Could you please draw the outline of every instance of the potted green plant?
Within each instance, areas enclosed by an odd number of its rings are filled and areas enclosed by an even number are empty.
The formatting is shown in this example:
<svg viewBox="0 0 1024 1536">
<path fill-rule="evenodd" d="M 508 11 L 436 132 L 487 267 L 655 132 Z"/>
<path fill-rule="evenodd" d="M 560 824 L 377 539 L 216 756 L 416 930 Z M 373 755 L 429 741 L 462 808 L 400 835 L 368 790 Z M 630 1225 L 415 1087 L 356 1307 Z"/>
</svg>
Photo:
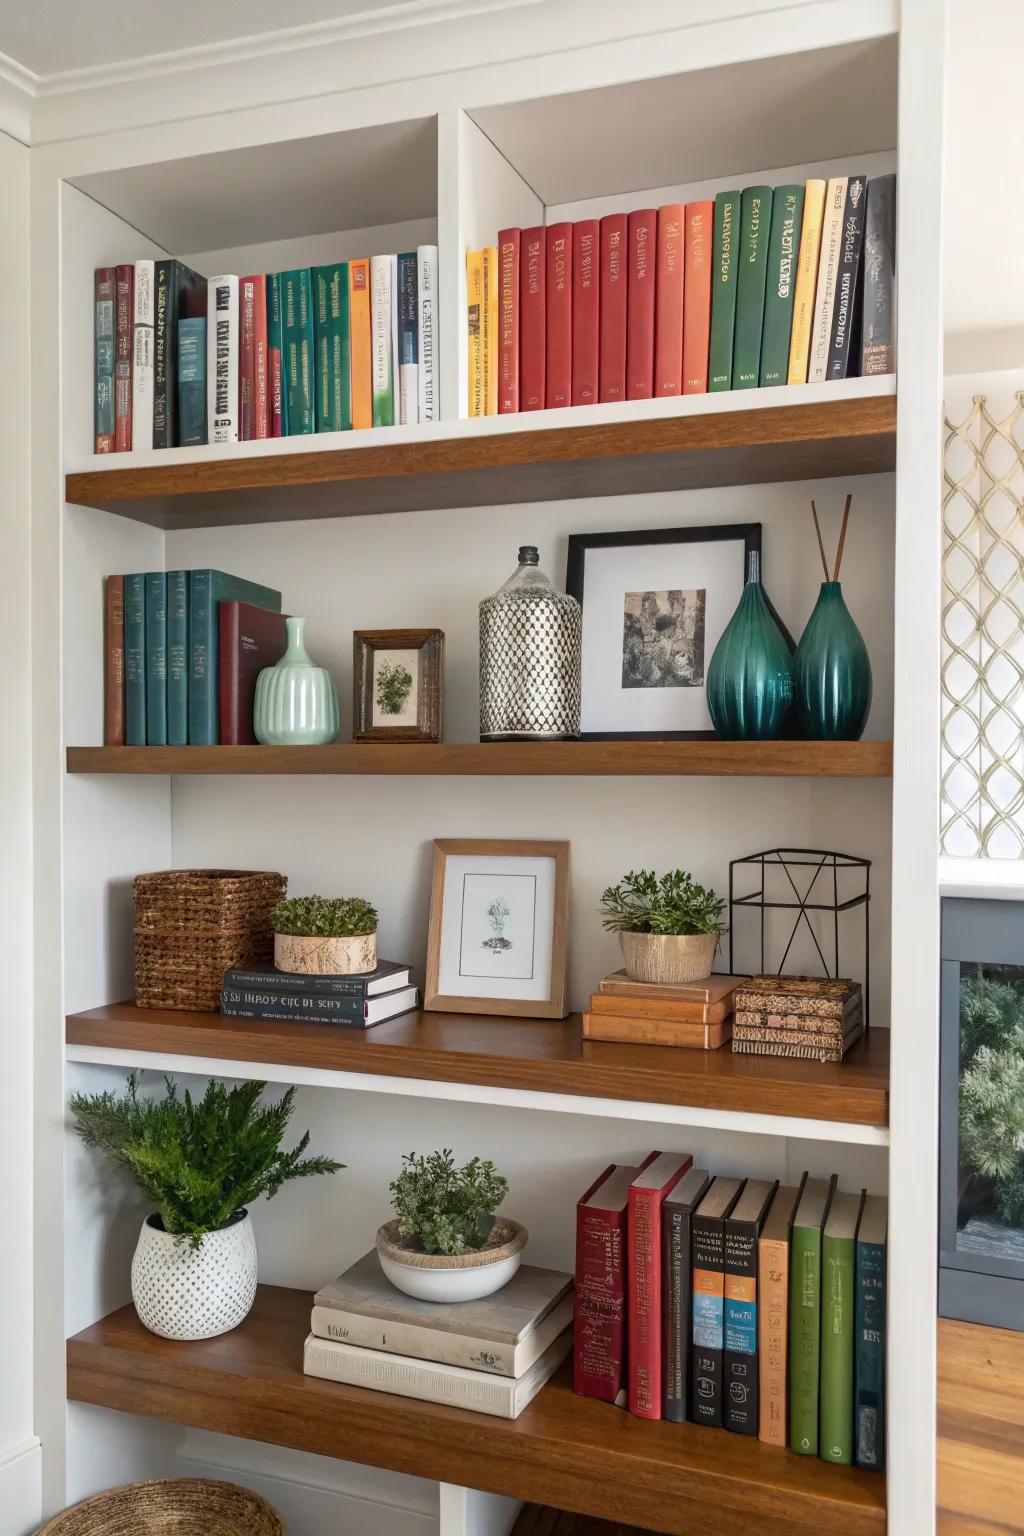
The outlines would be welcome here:
<svg viewBox="0 0 1024 1536">
<path fill-rule="evenodd" d="M 529 1235 L 518 1222 L 494 1214 L 508 1192 L 508 1183 L 491 1162 L 475 1157 L 459 1168 L 449 1148 L 426 1155 L 403 1154 L 401 1172 L 389 1186 L 395 1217 L 378 1229 L 376 1249 L 384 1273 L 397 1288 L 418 1299 L 446 1303 L 477 1299 L 501 1289 L 517 1271 Z"/>
<path fill-rule="evenodd" d="M 689 873 L 678 869 L 659 877 L 652 871 L 629 872 L 617 884 L 606 889 L 600 901 L 604 928 L 619 934 L 627 974 L 633 980 L 661 985 L 692 983 L 709 976 L 724 925 L 720 919 L 726 903 L 713 890 L 696 882 Z"/>
<path fill-rule="evenodd" d="M 274 935 L 274 960 L 278 969 L 286 972 L 312 974 L 364 974 L 377 969 L 376 935 L 378 926 L 378 912 L 367 900 L 357 897 L 325 898 L 313 895 L 282 900 L 273 909 L 271 919 Z"/>
<path fill-rule="evenodd" d="M 307 1131 L 289 1153 L 280 1149 L 293 1108 L 295 1089 L 291 1087 L 276 1104 L 260 1105 L 263 1082 L 249 1082 L 233 1087 L 211 1080 L 200 1100 L 167 1079 L 163 1098 L 142 1098 L 133 1073 L 124 1093 L 74 1094 L 69 1105 L 77 1131 L 87 1145 L 105 1153 L 115 1165 L 131 1174 L 156 1209 L 144 1220 L 132 1264 L 132 1295 L 140 1320 L 150 1331 L 173 1340 L 214 1337 L 237 1326 L 249 1312 L 256 1294 L 257 1250 L 248 1208 L 260 1195 L 271 1199 L 287 1181 L 334 1172 L 344 1166 L 325 1156 L 302 1157 L 310 1139 Z"/>
</svg>

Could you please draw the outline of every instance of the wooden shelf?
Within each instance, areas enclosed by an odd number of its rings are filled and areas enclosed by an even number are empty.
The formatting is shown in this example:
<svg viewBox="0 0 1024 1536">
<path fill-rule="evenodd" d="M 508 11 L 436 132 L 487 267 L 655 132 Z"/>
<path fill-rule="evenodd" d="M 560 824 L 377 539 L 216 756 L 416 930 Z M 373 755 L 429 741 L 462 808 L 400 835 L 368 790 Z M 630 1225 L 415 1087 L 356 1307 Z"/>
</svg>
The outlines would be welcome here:
<svg viewBox="0 0 1024 1536">
<path fill-rule="evenodd" d="M 890 472 L 895 467 L 896 397 L 892 392 L 865 394 L 858 380 L 856 393 L 831 396 L 829 384 L 813 387 L 822 396 L 807 403 L 780 403 L 781 390 L 760 390 L 761 404 L 721 410 L 718 397 L 685 397 L 672 414 L 638 414 L 628 406 L 587 408 L 602 415 L 598 422 L 586 411 L 556 413 L 560 424 L 534 421 L 527 428 L 507 417 L 413 429 L 390 429 L 387 442 L 373 442 L 377 434 L 336 434 L 339 446 L 317 439 L 300 449 L 248 444 L 239 449 L 173 450 L 145 457 L 149 462 L 113 464 L 66 475 L 66 501 L 109 510 L 165 529 L 514 503 Z"/>
<path fill-rule="evenodd" d="M 127 1002 L 67 1016 L 66 1041 L 71 1045 L 231 1062 L 276 1063 L 284 1066 L 563 1094 L 883 1127 L 888 1125 L 889 1031 L 875 1030 L 855 1046 L 841 1066 L 769 1057 L 735 1056 L 730 1050 L 706 1051 L 582 1040 L 579 1016 L 557 1021 L 421 1012 L 413 1012 L 364 1030 L 308 1023 L 283 1024 L 200 1013 L 141 1009 Z"/>
<path fill-rule="evenodd" d="M 797 1532 L 828 1532 L 828 1536 L 885 1536 L 885 1480 L 877 1474 L 832 1465 L 721 1431 L 631 1418 L 620 1409 L 573 1395 L 566 1367 L 515 1422 L 309 1378 L 302 1374 L 302 1344 L 308 1330 L 311 1297 L 303 1292 L 260 1286 L 253 1312 L 238 1329 L 216 1339 L 192 1343 L 169 1342 L 145 1331 L 129 1305 L 72 1338 L 67 1345 L 68 1395 L 72 1400 L 399 1471 L 612 1519 L 679 1536 L 790 1536 Z"/>
<path fill-rule="evenodd" d="M 67 747 L 67 769 L 73 773 L 174 774 L 299 774 L 463 776 L 706 776 L 892 777 L 892 743 L 885 741 L 828 742 L 822 741 L 737 742 L 714 740 L 622 740 L 606 741 L 411 744 L 407 743 L 338 743 L 326 746 Z"/>
</svg>

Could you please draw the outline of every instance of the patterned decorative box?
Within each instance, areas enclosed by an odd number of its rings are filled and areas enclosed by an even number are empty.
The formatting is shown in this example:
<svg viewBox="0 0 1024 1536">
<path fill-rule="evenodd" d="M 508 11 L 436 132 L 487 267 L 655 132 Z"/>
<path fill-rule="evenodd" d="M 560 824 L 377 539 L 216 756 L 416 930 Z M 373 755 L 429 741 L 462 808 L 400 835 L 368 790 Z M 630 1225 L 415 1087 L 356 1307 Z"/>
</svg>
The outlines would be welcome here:
<svg viewBox="0 0 1024 1536">
<path fill-rule="evenodd" d="M 853 980 L 759 975 L 738 987 L 735 993 L 732 1048 L 735 1053 L 782 1056 L 838 1063 L 864 1032 L 862 987 Z"/>
</svg>

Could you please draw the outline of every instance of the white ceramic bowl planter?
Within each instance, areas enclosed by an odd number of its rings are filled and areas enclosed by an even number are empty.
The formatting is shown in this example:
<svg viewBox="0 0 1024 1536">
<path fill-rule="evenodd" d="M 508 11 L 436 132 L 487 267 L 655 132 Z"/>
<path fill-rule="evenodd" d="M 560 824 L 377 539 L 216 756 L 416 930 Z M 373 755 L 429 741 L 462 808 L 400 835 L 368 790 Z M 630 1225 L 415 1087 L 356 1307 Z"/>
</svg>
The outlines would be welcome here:
<svg viewBox="0 0 1024 1536">
<path fill-rule="evenodd" d="M 619 936 L 627 974 L 632 980 L 659 985 L 673 985 L 693 983 L 708 977 L 711 973 L 719 940 L 718 933 L 690 935 L 666 935 L 621 931 Z"/>
<path fill-rule="evenodd" d="M 528 1232 L 519 1223 L 498 1216 L 486 1247 L 454 1256 L 423 1253 L 401 1235 L 397 1220 L 388 1221 L 378 1231 L 376 1241 L 377 1252 L 385 1276 L 401 1291 L 418 1299 L 442 1303 L 453 1303 L 478 1299 L 496 1292 L 510 1281 L 520 1266 L 522 1252 L 528 1240 Z"/>
<path fill-rule="evenodd" d="M 131 1280 L 133 1300 L 142 1325 L 157 1335 L 174 1340 L 195 1340 L 218 1336 L 238 1326 L 248 1314 L 255 1299 L 257 1279 L 257 1249 L 249 1212 L 242 1210 L 224 1227 L 204 1235 L 198 1250 L 153 1223 L 159 1219 L 151 1215 L 143 1224 L 132 1263 Z"/>
</svg>

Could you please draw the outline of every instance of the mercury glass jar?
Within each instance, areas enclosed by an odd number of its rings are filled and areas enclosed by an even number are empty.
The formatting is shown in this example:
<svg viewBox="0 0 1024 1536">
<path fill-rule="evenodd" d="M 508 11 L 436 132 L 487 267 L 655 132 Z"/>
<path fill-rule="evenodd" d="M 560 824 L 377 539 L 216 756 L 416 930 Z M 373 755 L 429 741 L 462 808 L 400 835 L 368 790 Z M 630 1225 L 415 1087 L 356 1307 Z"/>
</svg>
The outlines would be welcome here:
<svg viewBox="0 0 1024 1536">
<path fill-rule="evenodd" d="M 575 599 L 559 591 L 540 569 L 537 547 L 523 546 L 519 551 L 517 569 L 501 588 L 480 603 L 480 740 L 561 739 L 579 736 L 581 708 L 581 607 Z"/>
</svg>

